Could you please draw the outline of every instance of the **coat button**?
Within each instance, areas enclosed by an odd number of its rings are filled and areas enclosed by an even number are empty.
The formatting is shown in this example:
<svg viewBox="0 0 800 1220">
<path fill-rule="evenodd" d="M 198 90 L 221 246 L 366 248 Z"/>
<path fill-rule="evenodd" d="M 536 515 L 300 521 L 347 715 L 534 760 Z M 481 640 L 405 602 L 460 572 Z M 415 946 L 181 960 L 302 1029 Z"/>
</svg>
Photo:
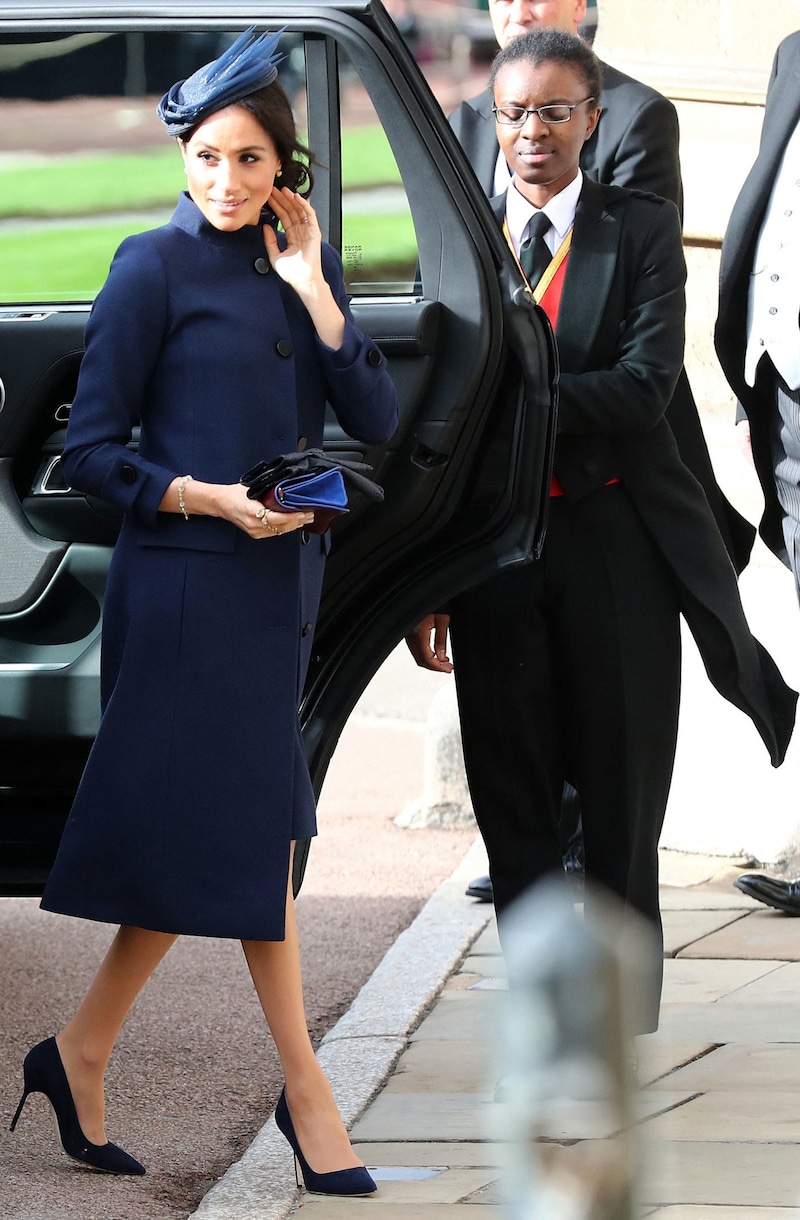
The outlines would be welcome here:
<svg viewBox="0 0 800 1220">
<path fill-rule="evenodd" d="M 304 527 L 302 527 L 300 533 L 301 545 L 307 545 L 310 541 L 310 535 L 308 530 Z"/>
<path fill-rule="evenodd" d="M 301 634 L 303 638 L 307 637 L 312 630 L 312 623 L 305 623 L 302 628 Z"/>
<path fill-rule="evenodd" d="M 307 443 L 307 439 L 304 435 L 297 438 L 297 451 L 301 452 L 305 450 Z"/>
<path fill-rule="evenodd" d="M 276 350 L 279 355 L 285 358 L 287 358 L 292 355 L 292 345 L 287 339 L 280 339 L 276 345 Z"/>
<path fill-rule="evenodd" d="M 132 465 L 126 464 L 120 468 L 119 474 L 122 481 L 126 484 L 130 485 L 136 482 L 137 476 L 137 471 Z"/>
<path fill-rule="evenodd" d="M 380 365 L 382 360 L 381 353 L 376 348 L 372 347 L 367 352 L 367 361 L 371 366 L 376 367 Z"/>
<path fill-rule="evenodd" d="M 266 258 L 260 257 L 255 260 L 254 267 L 257 272 L 262 275 L 266 275 L 270 269 L 269 261 Z"/>
</svg>

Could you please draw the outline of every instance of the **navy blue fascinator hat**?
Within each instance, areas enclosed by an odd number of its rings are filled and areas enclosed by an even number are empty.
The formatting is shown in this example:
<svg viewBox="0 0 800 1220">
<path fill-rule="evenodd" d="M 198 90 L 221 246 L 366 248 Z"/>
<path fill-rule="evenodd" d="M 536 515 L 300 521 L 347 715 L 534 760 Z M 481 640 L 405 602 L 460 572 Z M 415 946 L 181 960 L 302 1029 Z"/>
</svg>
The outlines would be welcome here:
<svg viewBox="0 0 800 1220">
<path fill-rule="evenodd" d="M 279 62 L 285 57 L 276 53 L 282 31 L 270 35 L 258 34 L 252 26 L 215 60 L 199 69 L 188 78 L 173 85 L 158 104 L 157 113 L 171 137 L 181 137 L 210 115 L 273 83 L 277 78 Z"/>
</svg>

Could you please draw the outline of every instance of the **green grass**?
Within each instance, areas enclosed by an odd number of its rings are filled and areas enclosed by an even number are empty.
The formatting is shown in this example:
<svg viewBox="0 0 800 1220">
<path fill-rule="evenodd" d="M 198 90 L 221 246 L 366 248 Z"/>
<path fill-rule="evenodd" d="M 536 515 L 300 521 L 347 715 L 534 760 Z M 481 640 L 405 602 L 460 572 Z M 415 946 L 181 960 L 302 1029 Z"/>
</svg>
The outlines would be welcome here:
<svg viewBox="0 0 800 1220">
<path fill-rule="evenodd" d="M 124 236 L 153 226 L 152 218 L 70 224 L 68 220 L 163 209 L 166 219 L 185 183 L 179 151 L 171 144 L 138 153 L 98 154 L 53 159 L 37 164 L 7 164 L 0 168 L 0 219 L 50 220 L 50 227 L 0 232 L 0 303 L 92 300 L 104 281 L 114 252 Z M 417 256 L 413 225 L 407 214 L 345 216 L 344 246 L 361 246 L 361 264 L 347 266 L 355 281 L 412 278 Z M 378 124 L 343 131 L 343 170 L 345 191 L 400 183 L 400 177 L 383 129 Z"/>
<path fill-rule="evenodd" d="M 0 218 L 86 216 L 123 210 L 147 209 L 172 203 L 185 184 L 180 155 L 173 146 L 133 154 L 95 154 L 31 165 L 9 165 L 0 169 Z"/>
<path fill-rule="evenodd" d="M 140 221 L 56 226 L 23 232 L 0 232 L 0 303 L 84 301 L 93 299 L 106 277 L 113 253 L 126 235 L 152 227 L 148 220 Z M 354 266 L 355 250 L 346 257 L 348 275 L 359 281 L 413 278 L 417 255 L 413 226 L 408 214 L 352 216 L 344 224 L 343 247 L 361 247 L 361 265 Z"/>
<path fill-rule="evenodd" d="M 388 141 L 382 128 L 376 125 L 345 129 L 342 134 L 342 144 L 343 186 L 345 190 L 397 184 L 401 184 L 401 177 Z"/>
<path fill-rule="evenodd" d="M 0 169 L 0 218 L 87 216 L 123 210 L 147 209 L 170 205 L 186 183 L 178 149 L 171 143 L 141 153 L 97 154 L 58 159 L 38 164 L 7 165 Z M 381 126 L 374 125 L 344 130 L 343 135 L 344 190 L 399 183 L 400 178 L 392 152 Z"/>
<path fill-rule="evenodd" d="M 105 279 L 114 253 L 122 240 L 131 233 L 153 227 L 149 221 L 45 228 L 21 233 L 0 233 L 0 302 L 6 303 L 76 301 L 92 301 Z"/>
</svg>

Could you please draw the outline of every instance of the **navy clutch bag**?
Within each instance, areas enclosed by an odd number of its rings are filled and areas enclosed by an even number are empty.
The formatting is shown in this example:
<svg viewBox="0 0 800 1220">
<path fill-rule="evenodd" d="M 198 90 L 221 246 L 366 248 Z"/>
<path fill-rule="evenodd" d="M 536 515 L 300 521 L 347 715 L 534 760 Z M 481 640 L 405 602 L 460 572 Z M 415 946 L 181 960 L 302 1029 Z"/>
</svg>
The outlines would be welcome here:
<svg viewBox="0 0 800 1220">
<path fill-rule="evenodd" d="M 305 528 L 312 533 L 321 533 L 326 531 L 335 517 L 349 511 L 347 494 L 341 472 L 335 468 L 315 473 L 295 476 L 280 480 L 261 499 L 266 508 L 281 511 L 314 511 L 314 520 Z"/>
<path fill-rule="evenodd" d="M 345 478 L 372 500 L 379 501 L 383 499 L 383 490 L 364 474 L 372 468 L 364 464 L 328 458 L 322 450 L 313 449 L 292 454 L 282 455 L 270 462 L 260 462 L 244 474 L 240 480 L 248 489 L 247 494 L 250 499 L 259 499 L 270 510 L 289 512 L 294 511 L 314 511 L 314 521 L 305 528 L 311 533 L 320 534 L 326 531 L 334 518 L 349 511 Z"/>
</svg>

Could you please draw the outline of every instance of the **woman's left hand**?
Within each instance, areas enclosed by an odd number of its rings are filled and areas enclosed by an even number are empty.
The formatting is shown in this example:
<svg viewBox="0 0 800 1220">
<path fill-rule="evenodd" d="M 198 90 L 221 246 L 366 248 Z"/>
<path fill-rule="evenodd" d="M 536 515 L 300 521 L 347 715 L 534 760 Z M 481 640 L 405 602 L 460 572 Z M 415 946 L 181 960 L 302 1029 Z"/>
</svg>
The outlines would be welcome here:
<svg viewBox="0 0 800 1220">
<path fill-rule="evenodd" d="M 284 251 L 280 249 L 275 230 L 269 225 L 263 225 L 265 245 L 271 265 L 276 272 L 301 295 L 306 291 L 319 287 L 323 280 L 321 257 L 322 236 L 313 207 L 300 195 L 284 187 L 279 189 L 274 186 L 267 203 L 281 224 L 287 239 L 287 245 Z"/>
</svg>

